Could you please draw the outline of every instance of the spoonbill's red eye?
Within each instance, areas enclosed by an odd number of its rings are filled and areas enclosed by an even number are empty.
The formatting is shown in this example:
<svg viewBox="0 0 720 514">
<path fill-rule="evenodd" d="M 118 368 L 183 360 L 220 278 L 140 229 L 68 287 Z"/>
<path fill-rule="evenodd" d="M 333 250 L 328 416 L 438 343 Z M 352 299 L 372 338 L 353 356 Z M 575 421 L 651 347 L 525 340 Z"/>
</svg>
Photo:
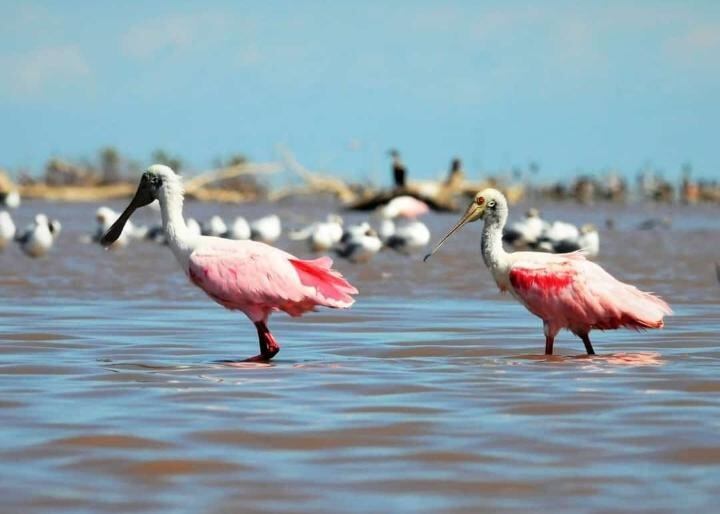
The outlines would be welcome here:
<svg viewBox="0 0 720 514">
<path fill-rule="evenodd" d="M 485 201 L 484 197 L 477 197 L 475 201 L 477 205 L 483 205 Z"/>
</svg>

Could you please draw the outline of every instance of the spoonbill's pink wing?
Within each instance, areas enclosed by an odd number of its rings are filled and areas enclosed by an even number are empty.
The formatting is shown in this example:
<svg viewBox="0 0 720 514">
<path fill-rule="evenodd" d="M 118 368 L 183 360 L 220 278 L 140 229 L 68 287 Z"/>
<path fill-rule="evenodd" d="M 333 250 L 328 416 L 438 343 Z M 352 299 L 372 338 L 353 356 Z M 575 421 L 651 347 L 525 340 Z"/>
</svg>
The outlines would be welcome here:
<svg viewBox="0 0 720 514">
<path fill-rule="evenodd" d="M 193 283 L 226 308 L 240 310 L 255 320 L 263 319 L 271 310 L 282 310 L 294 316 L 299 316 L 319 305 L 336 308 L 350 307 L 354 302 L 352 295 L 358 291 L 336 271 L 331 268 L 332 259 L 324 258 L 307 261 L 298 259 L 290 254 L 265 244 L 251 241 L 234 241 L 220 240 L 210 245 L 205 245 L 195 250 L 190 256 L 188 274 Z"/>
<path fill-rule="evenodd" d="M 556 328 L 567 328 L 577 331 L 586 331 L 590 329 L 614 329 L 622 326 L 634 329 L 659 328 L 663 326 L 663 316 L 672 312 L 666 302 L 650 293 L 643 292 L 631 285 L 620 282 L 595 263 L 586 260 L 581 253 L 562 255 L 535 254 L 531 252 L 518 253 L 509 270 L 509 280 L 516 295 L 530 311 Z"/>
</svg>

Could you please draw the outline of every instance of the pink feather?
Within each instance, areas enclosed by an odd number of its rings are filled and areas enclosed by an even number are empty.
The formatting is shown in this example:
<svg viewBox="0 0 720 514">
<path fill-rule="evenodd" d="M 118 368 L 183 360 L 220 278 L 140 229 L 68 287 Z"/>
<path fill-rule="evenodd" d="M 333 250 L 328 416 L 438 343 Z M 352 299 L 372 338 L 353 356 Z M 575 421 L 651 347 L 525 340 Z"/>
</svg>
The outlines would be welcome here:
<svg viewBox="0 0 720 514">
<path fill-rule="evenodd" d="M 355 300 L 350 296 L 358 291 L 338 272 L 331 268 L 332 260 L 326 257 L 309 261 L 300 260 L 288 253 L 265 244 L 251 241 L 231 241 L 218 239 L 211 245 L 204 245 L 189 256 L 188 275 L 192 282 L 218 303 L 229 309 L 242 311 L 253 321 L 264 321 L 271 311 L 281 310 L 293 316 L 299 316 L 320 306 L 343 308 L 351 306 Z"/>
<path fill-rule="evenodd" d="M 514 254 L 508 275 L 513 294 L 534 314 L 547 322 L 553 332 L 565 327 L 576 333 L 586 333 L 592 329 L 604 330 L 625 327 L 638 330 L 663 327 L 663 316 L 673 313 L 667 303 L 650 293 L 640 291 L 635 287 L 617 280 L 598 265 L 585 259 L 581 253 L 550 255 L 531 252 L 519 252 Z"/>
</svg>

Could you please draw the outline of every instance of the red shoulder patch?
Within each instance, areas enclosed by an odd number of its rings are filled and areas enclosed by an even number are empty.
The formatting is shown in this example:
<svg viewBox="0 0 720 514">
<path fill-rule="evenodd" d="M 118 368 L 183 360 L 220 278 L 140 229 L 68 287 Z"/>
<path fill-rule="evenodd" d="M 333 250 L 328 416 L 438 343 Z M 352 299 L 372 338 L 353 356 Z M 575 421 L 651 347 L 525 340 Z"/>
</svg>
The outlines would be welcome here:
<svg viewBox="0 0 720 514">
<path fill-rule="evenodd" d="M 512 269 L 509 276 L 511 285 L 517 290 L 526 290 L 535 287 L 545 290 L 556 290 L 564 288 L 571 284 L 573 277 L 573 273 L 569 271 L 550 272 L 543 270 L 523 269 Z"/>
</svg>

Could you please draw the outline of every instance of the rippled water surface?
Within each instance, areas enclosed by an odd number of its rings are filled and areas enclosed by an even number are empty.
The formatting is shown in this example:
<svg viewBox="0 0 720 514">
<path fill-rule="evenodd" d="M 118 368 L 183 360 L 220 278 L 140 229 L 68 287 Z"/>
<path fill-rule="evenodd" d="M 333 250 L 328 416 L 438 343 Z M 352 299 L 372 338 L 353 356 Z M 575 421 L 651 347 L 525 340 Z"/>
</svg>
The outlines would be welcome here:
<svg viewBox="0 0 720 514">
<path fill-rule="evenodd" d="M 168 249 L 146 242 L 108 253 L 78 239 L 92 228 L 95 205 L 26 203 L 15 216 L 20 226 L 40 210 L 59 218 L 65 226 L 60 242 L 48 258 L 30 261 L 12 247 L 0 255 L 0 513 L 158 512 L 162 513 L 339 512 L 661 512 L 714 511 L 720 492 L 720 289 L 712 263 L 720 258 L 719 208 L 544 205 L 545 216 L 600 225 L 611 216 L 617 229 L 601 231 L 601 264 L 616 276 L 664 296 L 676 311 L 663 330 L 640 333 L 625 331 L 592 333 L 598 357 L 584 357 L 582 343 L 566 332 L 555 341 L 556 357 L 545 359 L 541 322 L 496 289 L 479 256 L 479 226 L 470 226 L 428 263 L 385 252 L 368 265 L 335 264 L 362 292 L 351 311 L 324 310 L 299 319 L 275 314 L 270 325 L 283 348 L 271 366 L 231 366 L 217 362 L 257 353 L 255 329 L 241 314 L 224 311 L 187 282 Z M 276 210 L 287 222 L 323 215 L 333 206 L 302 203 L 233 207 L 190 203 L 187 212 L 202 219 L 212 214 L 257 216 Z M 643 219 L 667 215 L 674 219 L 671 230 L 639 231 L 634 228 Z M 430 215 L 434 239 L 456 219 L 454 215 Z M 304 257 L 310 257 L 302 245 L 283 239 L 278 245 Z"/>
</svg>

